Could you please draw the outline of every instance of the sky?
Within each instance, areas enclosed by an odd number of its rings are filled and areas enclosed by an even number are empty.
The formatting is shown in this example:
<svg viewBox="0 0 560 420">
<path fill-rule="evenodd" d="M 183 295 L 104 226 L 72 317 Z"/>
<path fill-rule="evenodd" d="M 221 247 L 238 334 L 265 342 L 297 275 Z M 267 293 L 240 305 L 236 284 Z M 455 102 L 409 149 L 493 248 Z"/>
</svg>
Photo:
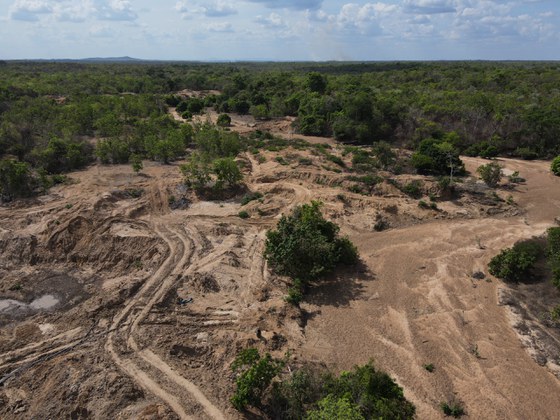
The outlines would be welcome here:
<svg viewBox="0 0 560 420">
<path fill-rule="evenodd" d="M 33 59 L 107 57 L 127 56 L 144 59 L 221 61 L 252 60 L 297 61 L 351 60 L 360 61 L 395 60 L 560 60 L 560 0 L 386 0 L 377 2 L 318 0 L 0 0 L 0 59 Z"/>
</svg>

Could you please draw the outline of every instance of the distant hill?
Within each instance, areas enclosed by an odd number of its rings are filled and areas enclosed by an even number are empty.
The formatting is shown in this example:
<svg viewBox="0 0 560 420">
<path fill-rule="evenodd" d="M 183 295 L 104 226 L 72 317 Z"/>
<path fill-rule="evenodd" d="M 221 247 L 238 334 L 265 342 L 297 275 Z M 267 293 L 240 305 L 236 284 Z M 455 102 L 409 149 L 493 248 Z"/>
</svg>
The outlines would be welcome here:
<svg viewBox="0 0 560 420">
<path fill-rule="evenodd" d="M 123 57 L 95 57 L 78 59 L 64 58 L 42 59 L 35 59 L 13 60 L 14 61 L 19 61 L 42 62 L 71 62 L 75 63 L 79 62 L 84 63 L 123 63 L 140 62 L 151 61 L 149 60 L 144 60 L 125 56 Z"/>
<path fill-rule="evenodd" d="M 69 60 L 72 61 L 96 62 L 127 62 L 146 61 L 139 59 L 126 56 L 122 57 L 97 57 L 87 58 L 76 60 Z"/>
</svg>

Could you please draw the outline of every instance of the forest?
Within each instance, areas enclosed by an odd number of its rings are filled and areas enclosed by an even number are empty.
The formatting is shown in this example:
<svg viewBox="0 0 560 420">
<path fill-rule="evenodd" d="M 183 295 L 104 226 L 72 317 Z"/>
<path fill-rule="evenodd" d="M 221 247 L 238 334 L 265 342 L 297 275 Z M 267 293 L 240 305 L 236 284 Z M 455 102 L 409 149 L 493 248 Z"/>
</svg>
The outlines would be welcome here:
<svg viewBox="0 0 560 420">
<path fill-rule="evenodd" d="M 503 156 L 525 159 L 552 158 L 560 153 L 560 64 L 550 62 L 484 62 L 276 63 L 188 63 L 184 62 L 86 63 L 9 61 L 0 63 L 0 179 L 2 199 L 35 194 L 64 179 L 63 173 L 81 168 L 98 159 L 104 164 L 125 163 L 135 160 L 150 159 L 165 163 L 184 157 L 192 145 L 197 129 L 188 124 L 180 124 L 169 115 L 168 107 L 176 107 L 185 119 L 210 107 L 220 113 L 250 114 L 259 120 L 288 116 L 295 117 L 294 131 L 303 135 L 330 136 L 344 143 L 366 145 L 384 144 L 414 150 L 411 163 L 419 173 L 439 174 L 448 172 L 450 155 L 459 166 L 458 154 L 488 158 Z M 175 94 L 185 89 L 216 92 L 203 98 L 186 99 Z"/>
</svg>

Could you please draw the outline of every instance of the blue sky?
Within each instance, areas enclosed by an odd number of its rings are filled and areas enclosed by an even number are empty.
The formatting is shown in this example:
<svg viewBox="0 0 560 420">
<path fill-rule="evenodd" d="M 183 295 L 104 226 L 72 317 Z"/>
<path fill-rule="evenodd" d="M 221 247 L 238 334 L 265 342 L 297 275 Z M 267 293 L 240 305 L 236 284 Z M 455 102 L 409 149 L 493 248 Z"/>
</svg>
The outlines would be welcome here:
<svg viewBox="0 0 560 420">
<path fill-rule="evenodd" d="M 527 60 L 560 59 L 560 0 L 387 0 L 375 2 L 320 0 L 157 0 L 0 0 L 0 59 L 42 58 L 70 58 L 126 56 L 149 59 L 206 60 L 390 60 L 523 59 Z"/>
</svg>

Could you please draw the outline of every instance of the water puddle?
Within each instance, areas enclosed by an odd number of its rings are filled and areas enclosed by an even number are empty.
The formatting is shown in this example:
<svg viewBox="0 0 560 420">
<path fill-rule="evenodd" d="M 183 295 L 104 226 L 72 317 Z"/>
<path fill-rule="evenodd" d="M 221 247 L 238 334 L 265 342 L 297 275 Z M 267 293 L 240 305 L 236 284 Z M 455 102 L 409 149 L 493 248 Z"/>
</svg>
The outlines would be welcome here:
<svg viewBox="0 0 560 420">
<path fill-rule="evenodd" d="M 15 300 L 11 299 L 0 299 L 0 313 L 6 313 L 15 311 L 28 309 L 33 310 L 44 310 L 49 309 L 57 305 L 60 301 L 53 295 L 45 295 L 36 299 L 29 304 Z"/>
<path fill-rule="evenodd" d="M 8 299 L 0 299 L 0 312 L 6 312 L 21 308 L 22 307 L 26 307 L 27 305 L 23 303 L 16 300 Z"/>
<path fill-rule="evenodd" d="M 34 300 L 29 306 L 33 309 L 37 310 L 44 309 L 49 309 L 53 307 L 60 302 L 59 301 L 59 300 L 52 295 L 46 295 Z"/>
</svg>

